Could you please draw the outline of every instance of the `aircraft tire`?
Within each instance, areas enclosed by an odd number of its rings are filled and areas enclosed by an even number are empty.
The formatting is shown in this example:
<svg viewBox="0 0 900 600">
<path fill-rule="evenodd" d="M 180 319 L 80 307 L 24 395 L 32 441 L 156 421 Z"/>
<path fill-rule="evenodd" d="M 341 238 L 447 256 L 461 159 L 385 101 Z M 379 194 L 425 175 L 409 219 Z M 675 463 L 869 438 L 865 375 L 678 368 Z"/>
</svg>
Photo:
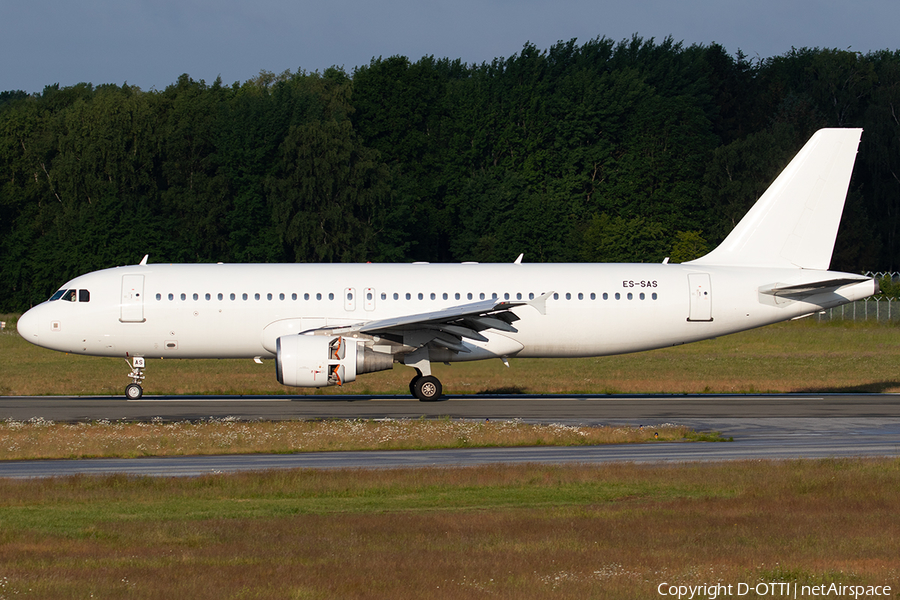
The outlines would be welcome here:
<svg viewBox="0 0 900 600">
<path fill-rule="evenodd" d="M 438 400 L 442 395 L 442 383 L 435 377 L 430 375 L 415 378 L 411 384 L 414 396 L 421 401 L 426 402 Z"/>
<path fill-rule="evenodd" d="M 125 391 L 125 395 L 127 399 L 132 400 L 136 400 L 141 398 L 143 394 L 142 388 L 139 384 L 133 383 L 126 386 Z"/>
</svg>

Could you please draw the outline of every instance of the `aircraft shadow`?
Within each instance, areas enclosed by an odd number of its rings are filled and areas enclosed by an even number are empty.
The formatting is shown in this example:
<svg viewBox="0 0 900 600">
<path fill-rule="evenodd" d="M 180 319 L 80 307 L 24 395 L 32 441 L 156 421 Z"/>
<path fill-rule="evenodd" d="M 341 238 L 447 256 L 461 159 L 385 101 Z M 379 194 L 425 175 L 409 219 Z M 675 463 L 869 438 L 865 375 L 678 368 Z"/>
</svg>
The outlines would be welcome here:
<svg viewBox="0 0 900 600">
<path fill-rule="evenodd" d="M 858 385 L 839 387 L 818 387 L 802 388 L 794 393 L 830 394 L 861 393 L 878 394 L 883 394 L 889 389 L 897 389 L 900 385 L 900 381 L 893 380 L 887 381 L 874 382 Z"/>
<path fill-rule="evenodd" d="M 416 401 L 411 396 L 404 394 L 393 395 L 389 394 L 339 394 L 300 394 L 296 395 L 284 394 L 211 395 L 197 394 L 186 395 L 148 395 L 134 403 L 148 402 L 210 401 L 221 400 L 239 402 L 329 402 L 342 403 L 363 402 L 375 400 L 403 400 Z M 482 397 L 511 397 L 523 399 L 548 398 L 675 398 L 701 398 L 711 396 L 741 396 L 746 394 L 734 393 L 717 394 L 713 393 L 667 393 L 641 394 L 624 393 L 558 394 L 532 393 L 516 386 L 482 389 L 474 394 L 445 394 L 439 398 L 423 404 L 433 404 L 455 399 L 470 399 Z M 890 380 L 857 385 L 840 387 L 812 386 L 798 389 L 786 394 L 752 393 L 748 396 L 839 394 L 885 394 L 886 390 L 900 388 L 900 381 Z M 121 400 L 116 396 L 82 396 L 70 400 L 88 401 Z"/>
</svg>

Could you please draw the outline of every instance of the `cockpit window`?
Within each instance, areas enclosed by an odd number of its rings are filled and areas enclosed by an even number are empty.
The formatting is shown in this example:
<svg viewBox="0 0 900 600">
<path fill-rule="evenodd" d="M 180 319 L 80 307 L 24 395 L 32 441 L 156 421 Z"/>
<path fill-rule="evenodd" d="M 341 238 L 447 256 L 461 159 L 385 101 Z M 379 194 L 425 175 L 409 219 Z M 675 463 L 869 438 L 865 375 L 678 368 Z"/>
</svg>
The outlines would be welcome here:
<svg viewBox="0 0 900 600">
<path fill-rule="evenodd" d="M 90 302 L 90 290 L 64 289 L 63 290 L 59 290 L 50 297 L 49 301 L 63 300 L 71 302 Z"/>
</svg>

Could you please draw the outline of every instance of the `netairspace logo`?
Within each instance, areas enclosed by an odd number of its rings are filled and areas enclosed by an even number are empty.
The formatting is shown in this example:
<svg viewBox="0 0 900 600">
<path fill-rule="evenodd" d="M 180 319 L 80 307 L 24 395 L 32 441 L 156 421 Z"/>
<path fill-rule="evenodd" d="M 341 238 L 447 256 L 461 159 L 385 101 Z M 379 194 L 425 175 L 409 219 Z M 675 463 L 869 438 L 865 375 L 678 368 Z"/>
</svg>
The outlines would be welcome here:
<svg viewBox="0 0 900 600">
<path fill-rule="evenodd" d="M 721 596 L 745 596 L 752 592 L 759 597 L 813 598 L 822 597 L 860 598 L 886 596 L 891 594 L 891 586 L 872 586 L 832 584 L 808 585 L 792 582 L 762 582 L 755 584 L 740 583 L 732 584 L 676 585 L 663 582 L 656 588 L 659 596 L 667 596 L 683 600 L 701 599 L 714 600 Z"/>
</svg>

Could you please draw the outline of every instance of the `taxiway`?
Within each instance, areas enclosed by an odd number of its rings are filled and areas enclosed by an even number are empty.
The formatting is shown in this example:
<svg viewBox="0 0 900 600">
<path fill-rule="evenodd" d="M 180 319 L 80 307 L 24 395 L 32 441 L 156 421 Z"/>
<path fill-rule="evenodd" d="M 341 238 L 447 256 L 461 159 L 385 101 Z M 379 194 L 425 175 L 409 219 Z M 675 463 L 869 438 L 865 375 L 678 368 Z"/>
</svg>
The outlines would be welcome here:
<svg viewBox="0 0 900 600">
<path fill-rule="evenodd" d="M 61 422 L 109 420 L 143 421 L 158 418 L 169 421 L 233 417 L 241 419 L 356 418 L 372 419 L 397 418 L 519 419 L 530 422 L 596 425 L 609 424 L 653 426 L 668 423 L 685 425 L 699 431 L 718 431 L 734 441 L 721 443 L 637 444 L 587 447 L 503 448 L 415 451 L 308 453 L 286 455 L 215 456 L 120 459 L 15 461 L 0 462 L 0 477 L 40 477 L 77 474 L 196 475 L 207 473 L 288 468 L 375 468 L 470 465 L 493 463 L 525 463 L 669 462 L 878 456 L 900 456 L 900 394 L 843 394 L 787 395 L 533 396 L 450 396 L 439 402 L 423 403 L 396 396 L 310 396 L 146 397 L 139 402 L 107 397 L 0 397 L 0 419 L 22 421 L 36 418 Z"/>
</svg>

